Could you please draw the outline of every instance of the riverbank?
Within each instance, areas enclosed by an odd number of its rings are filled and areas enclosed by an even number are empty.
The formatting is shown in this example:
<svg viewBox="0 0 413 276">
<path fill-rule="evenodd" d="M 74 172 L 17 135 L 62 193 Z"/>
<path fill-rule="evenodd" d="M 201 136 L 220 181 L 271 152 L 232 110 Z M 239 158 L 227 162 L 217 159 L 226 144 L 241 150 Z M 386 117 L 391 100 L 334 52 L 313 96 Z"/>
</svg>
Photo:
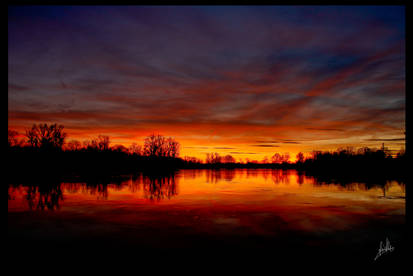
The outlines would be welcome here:
<svg viewBox="0 0 413 276">
<path fill-rule="evenodd" d="M 252 162 L 244 163 L 234 162 L 226 163 L 218 162 L 208 163 L 196 162 L 176 157 L 147 156 L 127 153 L 110 149 L 106 150 L 90 150 L 64 151 L 60 150 L 46 151 L 40 148 L 22 147 L 10 147 L 6 171 L 11 183 L 17 179 L 22 182 L 26 178 L 30 180 L 36 178 L 54 179 L 75 177 L 94 178 L 110 177 L 116 175 L 139 173 L 158 175 L 169 174 L 180 169 L 205 169 L 222 170 L 245 169 L 269 169 L 296 170 L 304 174 L 312 176 L 340 182 L 352 182 L 356 181 L 382 183 L 393 180 L 406 182 L 407 172 L 407 160 L 405 155 L 395 158 L 386 155 L 381 151 L 367 151 L 363 154 L 341 153 L 316 153 L 313 158 L 298 162 L 266 163 Z"/>
</svg>

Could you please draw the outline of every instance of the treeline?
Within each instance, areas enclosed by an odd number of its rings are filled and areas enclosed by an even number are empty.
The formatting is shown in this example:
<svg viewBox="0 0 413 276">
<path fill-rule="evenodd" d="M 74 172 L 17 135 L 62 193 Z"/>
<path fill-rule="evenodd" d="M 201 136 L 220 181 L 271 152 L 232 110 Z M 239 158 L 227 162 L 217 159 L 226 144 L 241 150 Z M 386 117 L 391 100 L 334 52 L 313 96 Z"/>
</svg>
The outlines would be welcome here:
<svg viewBox="0 0 413 276">
<path fill-rule="evenodd" d="M 314 151 L 310 157 L 306 159 L 298 160 L 293 168 L 300 170 L 305 170 L 307 175 L 312 175 L 320 177 L 327 177 L 327 179 L 335 178 L 339 177 L 341 182 L 346 181 L 350 182 L 359 180 L 363 181 L 367 179 L 371 180 L 374 179 L 393 179 L 405 182 L 407 171 L 407 159 L 405 151 L 400 151 L 394 156 L 383 145 L 381 149 L 373 149 L 365 147 L 354 150 L 351 148 L 341 149 L 331 152 L 327 151 L 323 152 L 319 151 Z"/>
<path fill-rule="evenodd" d="M 110 146 L 110 137 L 101 135 L 93 139 L 81 142 L 74 140 L 67 141 L 67 136 L 62 125 L 52 124 L 53 125 L 41 124 L 26 130 L 25 138 L 19 140 L 17 131 L 8 130 L 9 167 L 9 172 L 16 174 L 23 172 L 38 173 L 45 175 L 50 174 L 100 174 L 125 173 L 150 170 L 157 171 L 173 170 L 183 168 L 245 168 L 298 169 L 317 175 L 359 175 L 399 178 L 405 176 L 406 157 L 405 152 L 401 151 L 394 156 L 384 146 L 380 149 L 361 148 L 355 151 L 351 148 L 341 149 L 331 152 L 313 151 L 310 155 L 306 156 L 301 152 L 296 155 L 296 161 L 291 163 L 289 153 L 276 153 L 270 158 L 265 158 L 261 161 L 247 159 L 243 162 L 238 162 L 230 155 L 222 156 L 218 153 L 207 153 L 205 161 L 194 157 L 179 157 L 180 145 L 175 139 L 153 134 L 145 138 L 141 146 L 134 142 L 128 149 L 122 145 Z"/>
<path fill-rule="evenodd" d="M 8 148 L 23 148 L 45 152 L 55 151 L 56 152 L 61 151 L 72 152 L 76 151 L 101 152 L 107 151 L 118 152 L 122 152 L 134 155 L 142 155 L 154 157 L 168 157 L 175 158 L 179 156 L 179 150 L 180 144 L 171 137 L 167 138 L 161 135 L 157 135 L 153 134 L 147 137 L 144 141 L 144 147 L 140 146 L 134 143 L 128 148 L 127 148 L 122 145 L 116 145 L 110 147 L 110 136 L 99 135 L 96 139 L 86 140 L 82 143 L 76 140 L 71 140 L 66 143 L 65 142 L 67 135 L 63 130 L 65 126 L 54 124 L 49 126 L 46 124 L 35 125 L 34 124 L 31 129 L 26 130 L 26 139 L 17 139 L 18 133 L 13 130 L 8 130 Z"/>
<path fill-rule="evenodd" d="M 81 142 L 74 140 L 65 143 L 67 136 L 62 125 L 52 124 L 53 125 L 41 124 L 26 130 L 25 139 L 18 138 L 18 133 L 12 130 L 8 130 L 8 147 L 9 153 L 8 171 L 17 175 L 24 171 L 29 178 L 32 174 L 51 175 L 61 174 L 70 175 L 99 175 L 119 173 L 127 173 L 142 170 L 173 170 L 182 167 L 185 161 L 178 157 L 180 145 L 175 139 L 153 134 L 145 138 L 142 146 L 133 143 L 129 148 L 119 145 L 110 146 L 110 140 L 108 136 L 100 135 L 93 139 Z"/>
</svg>

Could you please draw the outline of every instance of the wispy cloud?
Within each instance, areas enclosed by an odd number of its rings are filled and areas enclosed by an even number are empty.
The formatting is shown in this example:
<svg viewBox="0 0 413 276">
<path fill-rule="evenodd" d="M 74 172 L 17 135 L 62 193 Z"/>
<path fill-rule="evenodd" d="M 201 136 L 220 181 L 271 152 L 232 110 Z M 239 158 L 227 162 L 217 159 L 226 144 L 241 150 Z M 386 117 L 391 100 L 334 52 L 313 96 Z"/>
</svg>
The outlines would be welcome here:
<svg viewBox="0 0 413 276">
<path fill-rule="evenodd" d="M 279 145 L 275 145 L 263 144 L 259 144 L 257 145 L 250 145 L 253 147 L 281 147 Z"/>
<path fill-rule="evenodd" d="M 307 128 L 305 129 L 312 130 L 327 131 L 345 131 L 344 129 L 340 129 L 328 128 Z"/>
<path fill-rule="evenodd" d="M 256 154 L 258 153 L 250 152 L 230 152 L 230 154 L 243 154 L 241 155 L 247 154 L 248 155 L 252 154 Z"/>
<path fill-rule="evenodd" d="M 379 141 L 377 142 L 386 141 L 404 141 L 407 139 L 403 138 L 383 138 L 381 139 L 366 139 L 366 141 Z"/>
<path fill-rule="evenodd" d="M 9 126 L 20 130 L 34 123 L 57 122 L 65 125 L 69 134 L 83 136 L 88 132 L 117 133 L 133 139 L 154 131 L 178 136 L 187 143 L 183 150 L 201 152 L 206 149 L 195 145 L 207 145 L 208 149 L 227 150 L 236 149 L 243 153 L 274 148 L 296 151 L 312 149 L 311 141 L 318 141 L 319 146 L 328 145 L 319 141 L 378 142 L 364 137 L 398 137 L 405 122 L 405 28 L 404 7 L 298 7 L 294 6 L 276 7 L 84 7 L 10 7 L 8 19 L 8 118 Z M 379 141 L 397 142 L 402 140 L 383 140 Z"/>
</svg>

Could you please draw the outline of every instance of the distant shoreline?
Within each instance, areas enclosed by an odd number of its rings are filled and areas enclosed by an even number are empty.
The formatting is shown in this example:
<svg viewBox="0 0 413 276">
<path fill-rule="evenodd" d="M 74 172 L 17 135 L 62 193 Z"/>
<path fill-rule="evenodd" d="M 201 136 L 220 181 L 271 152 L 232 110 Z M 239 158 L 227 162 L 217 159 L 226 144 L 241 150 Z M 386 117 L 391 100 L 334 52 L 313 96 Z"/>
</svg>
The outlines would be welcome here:
<svg viewBox="0 0 413 276">
<path fill-rule="evenodd" d="M 389 181 L 398 181 L 404 183 L 406 182 L 403 166 L 395 171 L 386 171 L 380 170 L 376 171 L 371 168 L 368 170 L 361 170 L 350 172 L 349 168 L 344 167 L 332 169 L 331 166 L 326 169 L 296 164 L 241 164 L 237 163 L 233 164 L 188 164 L 178 160 L 163 161 L 160 165 L 154 161 L 135 167 L 120 168 L 118 165 L 111 169 L 109 164 L 103 168 L 94 167 L 89 169 L 79 169 L 67 168 L 53 169 L 48 166 L 42 168 L 41 161 L 37 167 L 8 169 L 9 184 L 18 183 L 28 183 L 35 182 L 41 185 L 43 184 L 68 181 L 69 182 L 74 181 L 74 182 L 93 179 L 97 181 L 107 182 L 125 176 L 137 174 L 142 174 L 146 176 L 163 177 L 169 177 L 177 172 L 181 170 L 233 170 L 246 169 L 257 170 L 261 169 L 289 171 L 287 170 L 294 170 L 303 175 L 316 178 L 320 182 L 346 184 L 357 182 L 363 182 L 369 184 L 383 186 Z"/>
<path fill-rule="evenodd" d="M 157 150 L 159 145 L 154 142 L 145 147 L 154 150 L 132 151 L 114 147 L 109 147 L 108 137 L 102 147 L 93 147 L 91 146 L 70 150 L 48 144 L 37 146 L 23 146 L 17 145 L 8 147 L 7 174 L 11 180 L 24 179 L 40 178 L 58 179 L 76 176 L 95 177 L 104 177 L 125 174 L 142 173 L 156 175 L 165 175 L 181 169 L 267 169 L 296 170 L 307 175 L 327 179 L 332 179 L 342 182 L 354 182 L 359 181 L 384 183 L 389 180 L 394 180 L 405 182 L 407 175 L 407 163 L 406 154 L 401 152 L 394 158 L 385 148 L 379 149 L 362 148 L 356 151 L 347 149 L 343 149 L 332 152 L 313 151 L 310 157 L 305 158 L 303 154 L 297 155 L 298 161 L 293 163 L 289 161 L 289 157 L 275 154 L 272 163 L 268 163 L 255 161 L 243 163 L 237 162 L 232 158 L 221 157 L 218 153 L 208 154 L 205 163 L 199 159 L 187 157 L 179 158 L 174 139 L 166 140 L 159 136 L 162 141 L 168 141 L 173 145 L 172 150 L 167 146 L 161 151 Z"/>
</svg>

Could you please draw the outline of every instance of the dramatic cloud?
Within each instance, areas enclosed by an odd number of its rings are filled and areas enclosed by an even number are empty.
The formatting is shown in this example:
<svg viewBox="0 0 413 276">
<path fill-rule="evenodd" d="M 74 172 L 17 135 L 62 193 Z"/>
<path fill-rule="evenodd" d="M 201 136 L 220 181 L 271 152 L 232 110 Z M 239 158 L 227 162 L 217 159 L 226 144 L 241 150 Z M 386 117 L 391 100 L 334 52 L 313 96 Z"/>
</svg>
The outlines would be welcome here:
<svg viewBox="0 0 413 276">
<path fill-rule="evenodd" d="M 377 146 L 381 141 L 393 149 L 401 147 L 399 137 L 404 135 L 405 115 L 405 14 L 403 6 L 310 7 L 283 6 L 275 7 L 213 7 L 127 7 L 123 6 L 33 7 L 9 7 L 8 28 L 8 126 L 22 133 L 34 123 L 55 122 L 65 125 L 70 138 L 82 140 L 97 134 L 110 135 L 115 143 L 128 145 L 134 142 L 142 143 L 143 138 L 149 134 L 156 133 L 173 136 L 183 144 L 182 154 L 204 158 L 206 151 L 238 149 L 237 154 L 271 155 L 276 151 L 294 153 L 316 149 L 332 149 L 342 146 Z"/>
</svg>

